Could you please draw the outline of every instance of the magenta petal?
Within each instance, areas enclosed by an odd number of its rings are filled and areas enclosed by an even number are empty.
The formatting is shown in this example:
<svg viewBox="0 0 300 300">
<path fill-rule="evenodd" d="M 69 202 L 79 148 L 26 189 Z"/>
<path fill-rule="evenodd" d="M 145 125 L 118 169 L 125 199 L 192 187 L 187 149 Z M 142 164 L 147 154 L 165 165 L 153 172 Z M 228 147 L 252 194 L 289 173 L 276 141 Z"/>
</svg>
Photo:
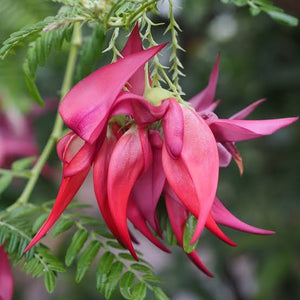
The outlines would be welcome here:
<svg viewBox="0 0 300 300">
<path fill-rule="evenodd" d="M 94 158 L 95 150 L 96 149 L 95 145 L 91 145 L 85 142 L 85 143 L 78 152 L 72 159 L 69 163 L 65 163 L 63 170 L 63 175 L 64 177 L 68 177 L 73 176 L 77 174 L 90 166 L 91 166 L 93 158 Z"/>
<path fill-rule="evenodd" d="M 192 240 L 192 244 L 199 237 L 204 227 L 212 205 L 214 200 L 218 181 L 219 163 L 218 153 L 215 139 L 213 135 L 205 121 L 193 111 L 186 107 L 182 107 L 184 118 L 184 129 L 183 148 L 181 154 L 177 159 L 173 159 L 168 153 L 164 144 L 162 156 L 163 166 L 166 176 L 168 182 L 180 200 L 191 213 L 198 218 L 198 223 Z M 195 192 L 197 197 L 191 197 Z"/>
<path fill-rule="evenodd" d="M 132 198 L 129 199 L 127 211 L 128 217 L 131 222 L 147 239 L 159 248 L 164 251 L 170 253 L 169 249 L 168 249 L 156 238 L 148 227 L 144 219 L 135 202 Z"/>
<path fill-rule="evenodd" d="M 230 117 L 229 119 L 237 119 L 235 120 L 241 119 L 245 119 L 251 112 L 255 110 L 257 106 L 266 101 L 266 99 L 261 99 L 253 103 L 237 113 Z"/>
<path fill-rule="evenodd" d="M 139 133 L 136 128 L 132 128 L 124 134 L 118 141 L 113 151 L 109 165 L 108 174 L 108 182 L 107 186 L 109 206 L 115 226 L 126 246 L 134 257 L 136 259 L 138 259 L 134 249 L 132 245 L 127 225 L 127 206 L 130 193 L 136 181 L 144 167 L 143 154 Z"/>
<path fill-rule="evenodd" d="M 14 285 L 12 272 L 9 259 L 8 260 L 8 255 L 5 251 L 5 247 L 3 244 L 0 248 L 0 299 L 3 300 L 12 300 L 13 298 L 13 285 Z"/>
<path fill-rule="evenodd" d="M 219 158 L 219 163 L 220 167 L 226 167 L 230 164 L 232 156 L 231 155 L 228 151 L 221 143 L 217 143 Z"/>
<path fill-rule="evenodd" d="M 291 118 L 272 119 L 266 120 L 236 120 L 218 119 L 213 121 L 210 125 L 210 127 L 213 132 L 215 137 L 218 142 L 233 142 L 251 139 L 266 135 L 269 135 L 280 129 L 289 125 L 299 119 L 296 116 Z"/>
<path fill-rule="evenodd" d="M 168 151 L 171 156 L 175 158 L 179 156 L 182 150 L 183 144 L 184 128 L 184 124 L 183 113 L 180 105 L 175 99 L 171 99 L 167 102 L 169 102 L 169 107 L 163 119 L 163 127 L 165 139 L 165 144 Z"/>
<path fill-rule="evenodd" d="M 142 42 L 140 37 L 138 23 L 137 23 L 131 33 L 124 48 L 121 53 L 123 57 L 127 57 L 129 55 L 140 52 L 143 50 Z M 144 94 L 145 84 L 145 74 L 144 65 L 140 67 L 128 81 L 128 83 L 127 88 L 133 93 L 138 95 L 142 95 Z"/>
<path fill-rule="evenodd" d="M 152 148 L 153 156 L 153 160 L 152 164 L 138 179 L 132 191 L 132 196 L 134 199 L 136 204 L 141 212 L 143 216 L 154 230 L 159 234 L 161 234 L 157 218 L 156 212 L 156 208 L 165 183 L 165 176 L 162 165 L 161 151 L 161 147 L 157 148 L 153 146 Z M 151 130 L 150 132 L 151 142 L 160 143 L 156 140 L 159 138 L 162 146 L 160 135 L 157 131 Z"/>
<path fill-rule="evenodd" d="M 59 158 L 63 163 L 64 161 L 64 157 L 66 149 L 67 148 L 69 143 L 76 137 L 76 135 L 73 131 L 70 132 L 58 140 L 57 144 L 56 145 L 57 155 L 58 153 Z"/>
<path fill-rule="evenodd" d="M 168 214 L 172 229 L 177 240 L 179 245 L 183 248 L 183 240 L 184 228 L 188 215 L 187 211 L 184 207 L 178 200 L 178 199 L 169 186 L 166 186 L 165 200 Z M 195 250 L 188 254 L 188 256 L 200 270 L 210 277 L 214 277 L 202 262 L 198 256 Z"/>
<path fill-rule="evenodd" d="M 65 178 L 63 177 L 58 194 L 53 207 L 48 218 L 29 244 L 24 251 L 25 252 L 27 251 L 35 245 L 50 229 L 58 219 L 68 205 L 70 203 L 82 184 L 89 172 L 89 168 L 86 169 L 74 176 Z"/>
<path fill-rule="evenodd" d="M 65 97 L 60 106 L 59 111 L 65 123 L 84 140 L 90 143 L 94 143 L 97 138 L 101 133 L 106 123 L 112 106 L 117 96 L 121 91 L 125 84 L 135 72 L 166 45 L 160 45 L 128 56 L 113 63 L 103 67 L 89 75 L 73 87 Z"/>
<path fill-rule="evenodd" d="M 275 232 L 254 227 L 245 223 L 241 221 L 229 212 L 226 208 L 220 201 L 220 200 L 216 198 L 213 204 L 212 210 L 211 212 L 213 217 L 216 222 L 220 224 L 237 230 L 255 234 L 266 235 L 274 234 Z"/>
<path fill-rule="evenodd" d="M 218 77 L 219 61 L 220 56 L 218 55 L 215 62 L 213 69 L 211 73 L 208 85 L 204 90 L 199 93 L 189 100 L 189 103 L 194 107 L 196 111 L 200 111 L 207 110 L 213 103 L 214 97 L 215 99 L 215 94 Z"/>
<path fill-rule="evenodd" d="M 146 126 L 151 124 L 159 120 L 163 117 L 166 112 L 169 104 L 165 100 L 161 105 L 157 106 L 153 106 L 151 103 L 140 96 L 132 93 L 124 92 L 118 97 L 115 103 L 112 111 L 110 116 L 123 115 L 129 115 L 134 118 L 137 124 L 142 126 Z"/>
</svg>

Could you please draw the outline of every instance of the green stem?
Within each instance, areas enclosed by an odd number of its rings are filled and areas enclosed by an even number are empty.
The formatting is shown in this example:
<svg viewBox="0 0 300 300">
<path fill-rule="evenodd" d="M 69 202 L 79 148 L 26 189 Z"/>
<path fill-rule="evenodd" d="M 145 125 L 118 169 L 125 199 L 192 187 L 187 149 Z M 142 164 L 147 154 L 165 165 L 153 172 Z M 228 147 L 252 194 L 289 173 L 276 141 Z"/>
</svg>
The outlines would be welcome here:
<svg viewBox="0 0 300 300">
<path fill-rule="evenodd" d="M 32 192 L 35 186 L 41 172 L 53 149 L 57 141 L 60 137 L 62 132 L 63 126 L 63 122 L 61 118 L 57 112 L 56 120 L 54 124 L 53 129 L 47 142 L 37 162 L 34 167 L 31 171 L 31 176 L 18 200 L 7 209 L 8 212 L 12 211 L 17 208 L 27 203 Z M 81 44 L 81 37 L 80 24 L 75 24 L 73 34 L 69 55 L 64 78 L 61 90 L 61 100 L 70 89 L 72 85 L 73 77 L 76 61 L 78 49 Z"/>
</svg>

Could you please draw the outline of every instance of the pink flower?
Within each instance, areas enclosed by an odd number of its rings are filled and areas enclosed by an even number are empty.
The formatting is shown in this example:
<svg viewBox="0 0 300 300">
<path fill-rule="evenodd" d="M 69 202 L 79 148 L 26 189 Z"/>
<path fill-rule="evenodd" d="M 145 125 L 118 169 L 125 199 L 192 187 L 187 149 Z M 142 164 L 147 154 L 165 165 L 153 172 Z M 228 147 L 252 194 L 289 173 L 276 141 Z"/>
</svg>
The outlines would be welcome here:
<svg viewBox="0 0 300 300">
<path fill-rule="evenodd" d="M 0 167 L 5 167 L 9 166 L 10 162 L 17 158 L 37 155 L 37 146 L 34 138 L 32 133 L 32 129 L 29 120 L 22 116 L 16 109 L 10 109 L 0 113 Z"/>
<path fill-rule="evenodd" d="M 0 299 L 3 300 L 11 300 L 13 297 L 13 277 L 8 256 L 4 249 L 5 247 L 3 244 L 0 248 Z"/>
<path fill-rule="evenodd" d="M 73 198 L 85 179 L 92 165 L 95 195 L 104 220 L 111 231 L 121 244 L 128 249 L 134 257 L 138 259 L 132 243 L 132 235 L 127 228 L 127 220 L 131 221 L 136 228 L 154 244 L 165 251 L 169 251 L 159 239 L 162 235 L 157 216 L 157 205 L 164 193 L 166 207 L 170 222 L 179 245 L 183 247 L 184 225 L 190 213 L 197 219 L 197 224 L 191 243 L 197 240 L 205 227 L 220 239 L 231 245 L 236 245 L 222 232 L 217 223 L 244 231 L 261 234 L 270 234 L 271 232 L 255 228 L 240 221 L 228 212 L 216 197 L 220 161 L 218 151 L 222 143 L 240 141 L 246 129 L 250 132 L 246 137 L 253 137 L 274 131 L 296 120 L 291 118 L 280 120 L 280 127 L 270 123 L 263 132 L 254 125 L 233 120 L 214 121 L 209 116 L 216 104 L 212 102 L 216 81 L 217 67 L 213 72 L 209 86 L 192 103 L 200 113 L 196 112 L 188 103 L 180 104 L 171 93 L 160 88 L 151 88 L 151 79 L 145 76 L 144 66 L 164 45 L 143 50 L 137 25 L 122 52 L 123 58 L 96 71 L 74 86 L 64 99 L 59 110 L 63 119 L 72 131 L 63 137 L 57 144 L 57 152 L 63 164 L 63 179 L 54 206 L 47 220 L 26 249 L 27 251 L 44 236 L 53 225 Z M 197 255 L 196 251 L 187 254 L 192 261 L 208 275 L 212 276 Z M 155 236 L 150 228 L 158 234 Z"/>
</svg>

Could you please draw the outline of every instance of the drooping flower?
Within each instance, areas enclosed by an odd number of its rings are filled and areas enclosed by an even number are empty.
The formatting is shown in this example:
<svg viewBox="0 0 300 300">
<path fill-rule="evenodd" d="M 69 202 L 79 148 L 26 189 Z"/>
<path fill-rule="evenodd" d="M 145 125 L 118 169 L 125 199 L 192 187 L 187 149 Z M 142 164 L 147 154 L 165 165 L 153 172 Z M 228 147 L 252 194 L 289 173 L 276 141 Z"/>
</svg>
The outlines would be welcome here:
<svg viewBox="0 0 300 300">
<path fill-rule="evenodd" d="M 13 277 L 11 268 L 7 253 L 5 251 L 5 246 L 3 245 L 1 246 L 0 247 L 0 299 L 3 300 L 12 300 L 13 296 L 13 287 L 14 283 L 13 282 Z"/>
<path fill-rule="evenodd" d="M 220 161 L 219 154 L 220 145 L 241 140 L 246 129 L 254 133 L 246 138 L 270 133 L 293 122 L 295 118 L 279 119 L 280 127 L 269 121 L 266 131 L 257 130 L 257 126 L 247 123 L 240 124 L 238 120 L 224 120 L 218 123 L 208 116 L 217 104 L 213 102 L 218 67 L 215 67 L 208 87 L 190 103 L 195 106 L 195 110 L 187 103 L 179 102 L 173 94 L 159 87 L 151 87 L 151 78 L 144 69 L 145 63 L 162 49 L 164 45 L 143 49 L 137 25 L 132 32 L 119 60 L 96 71 L 74 86 L 62 101 L 59 111 L 65 123 L 72 131 L 60 139 L 57 145 L 57 151 L 60 159 L 63 163 L 63 175 L 60 188 L 52 210 L 48 218 L 26 249 L 27 251 L 44 236 L 53 225 L 73 198 L 85 179 L 92 165 L 94 188 L 99 208 L 108 227 L 121 244 L 129 250 L 134 257 L 138 259 L 132 243 L 132 237 L 127 226 L 128 220 L 146 237 L 154 244 L 166 252 L 170 251 L 161 243 L 162 234 L 157 213 L 157 206 L 164 194 L 166 207 L 170 222 L 179 245 L 183 247 L 184 225 L 190 213 L 198 220 L 191 244 L 197 240 L 205 227 L 220 239 L 231 245 L 236 245 L 222 232 L 217 223 L 240 230 L 260 234 L 270 234 L 271 232 L 255 228 L 240 221 L 228 212 L 216 197 Z M 195 250 L 187 254 L 192 261 L 209 276 L 212 276 L 199 258 Z M 233 126 L 243 129 L 234 131 Z"/>
</svg>

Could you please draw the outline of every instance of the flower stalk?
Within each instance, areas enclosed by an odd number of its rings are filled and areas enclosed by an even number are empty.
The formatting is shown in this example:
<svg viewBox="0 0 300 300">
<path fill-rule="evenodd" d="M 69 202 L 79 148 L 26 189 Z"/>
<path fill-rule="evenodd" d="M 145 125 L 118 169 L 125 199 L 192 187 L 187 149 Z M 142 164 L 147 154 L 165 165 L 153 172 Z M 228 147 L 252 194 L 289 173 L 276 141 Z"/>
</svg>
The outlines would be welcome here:
<svg viewBox="0 0 300 300">
<path fill-rule="evenodd" d="M 59 114 L 57 113 L 53 128 L 49 138 L 42 152 L 35 165 L 31 171 L 31 176 L 24 189 L 22 193 L 15 203 L 10 206 L 5 210 L 8 212 L 10 212 L 19 207 L 27 203 L 34 188 L 36 184 L 40 174 L 52 151 L 61 135 L 63 127 L 63 122 Z M 80 23 L 75 23 L 74 28 L 69 55 L 67 63 L 66 70 L 61 90 L 61 98 L 62 100 L 72 86 L 73 77 L 78 51 L 81 44 L 81 34 Z"/>
</svg>

